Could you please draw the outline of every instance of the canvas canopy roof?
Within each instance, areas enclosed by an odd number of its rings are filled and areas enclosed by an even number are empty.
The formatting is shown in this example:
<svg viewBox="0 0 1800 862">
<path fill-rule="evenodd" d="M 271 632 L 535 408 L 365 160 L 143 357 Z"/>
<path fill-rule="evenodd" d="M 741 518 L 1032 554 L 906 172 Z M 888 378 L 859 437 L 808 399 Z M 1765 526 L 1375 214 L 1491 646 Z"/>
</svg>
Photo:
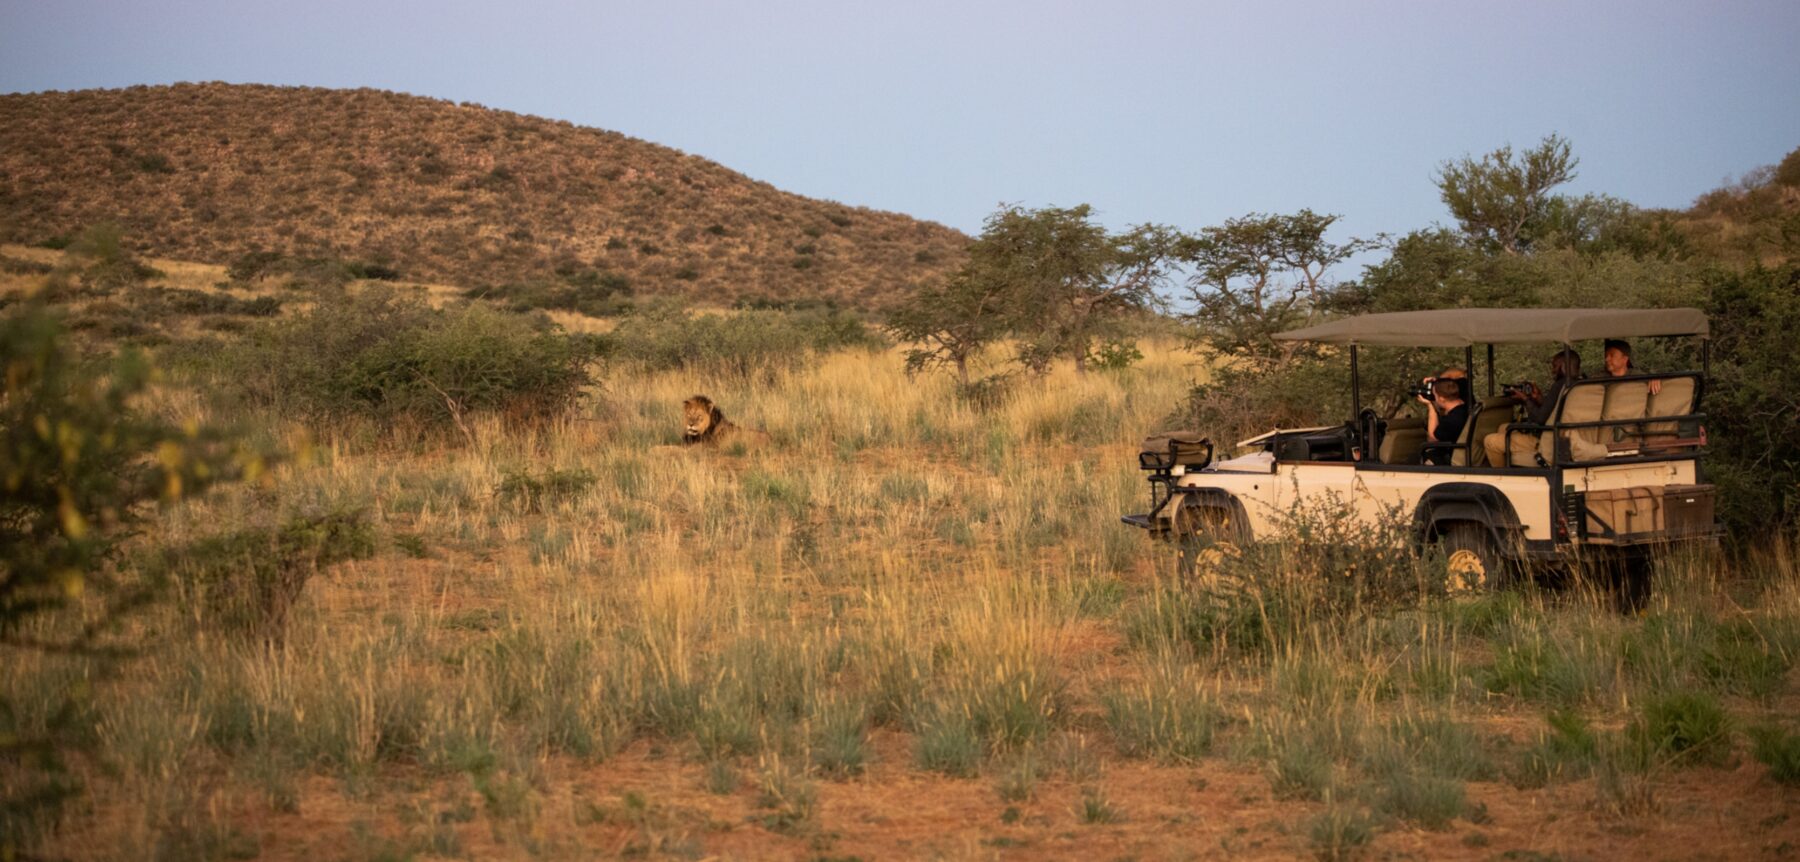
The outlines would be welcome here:
<svg viewBox="0 0 1800 862">
<path fill-rule="evenodd" d="M 1429 347 L 1456 347 L 1480 344 L 1525 343 L 1569 343 L 1590 339 L 1662 336 L 1709 336 L 1709 324 L 1704 312 L 1690 308 L 1652 309 L 1528 309 L 1459 308 L 1360 315 L 1274 335 L 1277 340 L 1342 344 Z"/>
</svg>

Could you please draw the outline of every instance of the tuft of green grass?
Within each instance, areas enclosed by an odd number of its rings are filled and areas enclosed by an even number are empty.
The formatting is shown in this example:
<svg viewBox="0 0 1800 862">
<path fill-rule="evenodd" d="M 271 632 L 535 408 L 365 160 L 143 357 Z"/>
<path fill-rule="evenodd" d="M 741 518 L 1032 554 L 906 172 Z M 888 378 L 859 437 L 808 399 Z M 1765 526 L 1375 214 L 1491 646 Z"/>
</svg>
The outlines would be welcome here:
<svg viewBox="0 0 1800 862">
<path fill-rule="evenodd" d="M 765 757 L 757 776 L 758 797 L 757 806 L 765 812 L 758 819 L 764 826 L 774 832 L 791 833 L 802 830 L 813 818 L 816 799 L 816 785 L 802 774 L 788 769 L 777 754 Z"/>
<path fill-rule="evenodd" d="M 996 790 L 1001 799 L 1008 802 L 1024 802 L 1033 798 L 1044 767 L 1034 749 L 1019 751 L 996 776 Z"/>
<path fill-rule="evenodd" d="M 1335 765 L 1329 753 L 1313 739 L 1304 734 L 1291 733 L 1279 735 L 1270 740 L 1270 755 L 1267 768 L 1272 791 L 1278 799 L 1318 800 L 1324 798 L 1335 784 Z"/>
<path fill-rule="evenodd" d="M 1732 745 L 1732 721 L 1715 696 L 1705 692 L 1677 691 L 1652 697 L 1646 701 L 1637 720 L 1626 728 L 1631 740 L 1658 758 L 1722 765 L 1730 758 Z"/>
<path fill-rule="evenodd" d="M 813 765 L 826 776 L 837 779 L 846 779 L 862 773 L 869 758 L 869 746 L 866 733 L 867 709 L 861 701 L 834 699 L 821 704 L 814 714 L 812 720 L 810 745 Z"/>
<path fill-rule="evenodd" d="M 1538 787 L 1560 780 L 1582 779 L 1591 773 L 1599 759 L 1601 738 L 1581 713 L 1572 709 L 1558 709 L 1546 714 L 1546 727 L 1535 743 L 1525 750 L 1510 776 L 1515 785 L 1523 788 Z"/>
<path fill-rule="evenodd" d="M 1122 814 L 1100 788 L 1091 786 L 1082 788 L 1079 815 L 1082 822 L 1089 825 L 1116 823 L 1123 819 Z"/>
<path fill-rule="evenodd" d="M 1782 727 L 1771 725 L 1753 727 L 1749 732 L 1753 744 L 1752 751 L 1754 757 L 1768 768 L 1770 778 L 1779 784 L 1790 787 L 1800 786 L 1800 734 L 1791 733 Z"/>
<path fill-rule="evenodd" d="M 704 772 L 704 785 L 708 792 L 718 795 L 729 795 L 735 792 L 740 782 L 740 774 L 732 760 L 722 758 L 709 761 Z"/>
<path fill-rule="evenodd" d="M 1306 822 L 1305 828 L 1314 856 L 1324 862 L 1340 862 L 1359 856 L 1374 837 L 1374 827 L 1367 815 L 1352 807 L 1339 804 L 1332 804 Z"/>
<path fill-rule="evenodd" d="M 1463 780 L 1486 780 L 1495 777 L 1496 768 L 1479 738 L 1467 725 L 1455 722 L 1442 715 L 1409 713 L 1400 715 L 1383 727 L 1376 742 L 1370 747 L 1363 763 L 1369 772 L 1379 775 L 1412 769 L 1438 777 Z"/>
<path fill-rule="evenodd" d="M 1374 782 L 1367 790 L 1371 805 L 1377 811 L 1434 831 L 1446 828 L 1450 821 L 1464 812 L 1466 803 L 1463 783 L 1457 780 L 1413 770 L 1401 770 L 1390 774 Z"/>
<path fill-rule="evenodd" d="M 1107 723 L 1121 753 L 1135 757 L 1152 757 L 1168 762 L 1192 762 L 1210 752 L 1219 718 L 1217 710 L 1202 690 L 1198 679 L 1189 668 L 1165 664 L 1139 685 L 1122 686 L 1100 696 Z"/>
<path fill-rule="evenodd" d="M 959 713 L 940 708 L 920 722 L 915 735 L 915 761 L 920 768 L 955 777 L 972 777 L 978 772 L 985 753 L 985 746 L 971 719 Z"/>
</svg>

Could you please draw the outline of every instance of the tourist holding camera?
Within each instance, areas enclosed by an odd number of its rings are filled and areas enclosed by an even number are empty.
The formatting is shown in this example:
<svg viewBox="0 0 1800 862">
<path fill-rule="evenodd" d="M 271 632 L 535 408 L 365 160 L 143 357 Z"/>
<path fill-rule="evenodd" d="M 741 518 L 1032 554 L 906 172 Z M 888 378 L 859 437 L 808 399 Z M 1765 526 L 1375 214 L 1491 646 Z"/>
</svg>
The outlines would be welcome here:
<svg viewBox="0 0 1800 862">
<path fill-rule="evenodd" d="M 1504 392 L 1525 408 L 1528 423 L 1538 425 L 1547 424 L 1554 411 L 1556 403 L 1572 381 L 1579 378 L 1581 373 L 1581 361 L 1579 353 L 1570 348 L 1565 348 L 1552 356 L 1550 362 L 1551 383 L 1548 391 L 1540 391 L 1534 383 L 1528 382 L 1505 388 Z M 1495 432 L 1487 435 L 1483 441 L 1489 466 L 1506 466 L 1532 463 L 1539 446 L 1538 434 L 1521 430 L 1511 434 L 1511 461 L 1506 460 L 1508 431 L 1512 426 L 1508 423 Z"/>
<path fill-rule="evenodd" d="M 1456 378 L 1441 375 L 1427 380 L 1430 388 L 1430 398 L 1423 392 L 1417 394 L 1418 399 L 1426 405 L 1427 441 L 1433 443 L 1456 443 L 1469 419 L 1469 407 L 1462 398 L 1461 385 Z M 1448 449 L 1433 449 L 1428 446 L 1423 459 L 1428 463 L 1443 466 L 1450 464 L 1453 452 Z"/>
</svg>

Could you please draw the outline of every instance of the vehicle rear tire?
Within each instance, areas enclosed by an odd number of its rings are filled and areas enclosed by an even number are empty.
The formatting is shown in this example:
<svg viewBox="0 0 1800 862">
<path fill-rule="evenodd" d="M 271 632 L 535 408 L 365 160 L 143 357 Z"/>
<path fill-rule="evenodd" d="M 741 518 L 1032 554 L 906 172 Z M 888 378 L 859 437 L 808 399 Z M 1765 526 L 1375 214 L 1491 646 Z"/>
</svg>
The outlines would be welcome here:
<svg viewBox="0 0 1800 862">
<path fill-rule="evenodd" d="M 1511 580 L 1506 561 L 1500 553 L 1489 529 L 1485 525 L 1467 521 L 1458 521 L 1446 525 L 1441 534 L 1440 539 L 1450 577 L 1449 592 L 1486 592 L 1506 588 Z"/>
<path fill-rule="evenodd" d="M 1629 615 L 1638 613 L 1648 604 L 1652 590 L 1653 561 L 1647 556 L 1632 554 L 1622 556 L 1611 563 L 1610 569 L 1611 581 L 1610 586 L 1615 605 L 1620 613 Z"/>
</svg>

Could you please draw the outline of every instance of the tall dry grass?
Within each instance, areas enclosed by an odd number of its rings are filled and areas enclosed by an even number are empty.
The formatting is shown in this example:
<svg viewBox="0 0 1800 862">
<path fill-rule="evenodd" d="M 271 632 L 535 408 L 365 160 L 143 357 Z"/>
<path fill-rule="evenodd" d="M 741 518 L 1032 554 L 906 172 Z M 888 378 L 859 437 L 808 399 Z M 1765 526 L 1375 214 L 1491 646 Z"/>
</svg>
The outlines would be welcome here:
<svg viewBox="0 0 1800 862">
<path fill-rule="evenodd" d="M 1061 368 L 988 410 L 959 400 L 947 379 L 907 379 L 894 353 L 848 351 L 754 377 L 612 373 L 586 415 L 527 430 L 483 420 L 470 447 L 421 447 L 390 437 L 278 430 L 303 457 L 283 467 L 274 490 L 236 489 L 172 511 L 145 544 L 172 545 L 270 514 L 323 507 L 366 507 L 384 541 L 380 553 L 313 578 L 279 642 L 246 642 L 208 625 L 203 608 L 172 605 L 140 621 L 153 648 L 114 680 L 87 679 L 80 659 L 42 655 L 0 670 L 17 703 L 49 702 L 30 693 L 89 685 L 93 754 L 79 765 L 91 796 L 43 849 L 85 858 L 204 857 L 255 849 L 250 812 L 294 813 L 326 796 L 425 805 L 437 786 L 465 787 L 468 802 L 431 812 L 422 825 L 382 820 L 363 850 L 451 854 L 478 828 L 514 846 L 555 850 L 552 766 L 603 763 L 629 747 L 704 766 L 710 789 L 749 794 L 770 831 L 803 834 L 837 781 L 854 780 L 878 757 L 904 757 L 920 775 L 992 776 L 1004 798 L 1028 798 L 1039 781 L 1079 782 L 1096 823 L 1112 819 L 1100 765 L 1115 759 L 1187 764 L 1214 757 L 1266 775 L 1274 797 L 1330 803 L 1308 834 L 1322 853 L 1368 840 L 1368 829 L 1404 821 L 1430 830 L 1471 815 L 1469 782 L 1538 786 L 1595 777 L 1595 799 L 1627 817 L 1653 803 L 1659 775 L 1712 762 L 1691 753 L 1736 745 L 1735 725 L 1707 711 L 1770 719 L 1800 643 L 1800 582 L 1787 544 L 1740 573 L 1705 554 L 1669 561 L 1647 614 L 1625 619 L 1578 593 L 1519 592 L 1450 601 L 1421 588 L 1431 557 L 1402 564 L 1401 588 L 1378 603 L 1335 599 L 1329 579 L 1346 558 L 1282 546 L 1210 579 L 1177 574 L 1173 553 L 1116 521 L 1146 505 L 1134 442 L 1168 413 L 1196 375 L 1188 355 L 1160 344 L 1133 370 L 1082 375 Z M 737 422 L 767 430 L 767 444 L 713 450 L 677 447 L 681 400 L 695 392 L 711 395 Z M 177 396 L 167 409 L 198 416 L 206 403 Z M 1650 697 L 1675 691 L 1692 698 L 1647 708 Z M 655 823 L 647 807 L 605 815 Z M 1700 740 L 1669 732 L 1671 723 L 1713 734 Z M 501 492 L 535 482 L 532 497 Z"/>
</svg>

